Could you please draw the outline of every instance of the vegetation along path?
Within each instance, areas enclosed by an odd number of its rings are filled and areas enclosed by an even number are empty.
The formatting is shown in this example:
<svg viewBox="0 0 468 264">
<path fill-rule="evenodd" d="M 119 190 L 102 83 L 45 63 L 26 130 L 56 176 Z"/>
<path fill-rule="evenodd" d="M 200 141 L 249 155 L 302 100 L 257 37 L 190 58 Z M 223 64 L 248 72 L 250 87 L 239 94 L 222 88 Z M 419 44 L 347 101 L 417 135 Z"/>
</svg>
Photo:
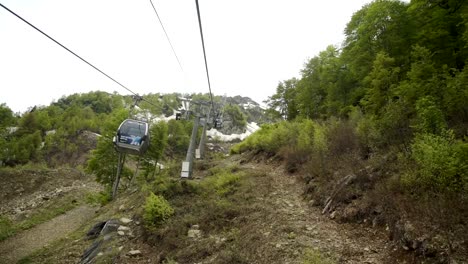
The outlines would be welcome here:
<svg viewBox="0 0 468 264">
<path fill-rule="evenodd" d="M 19 234 L 4 241 L 0 242 L 0 263 L 15 263 L 22 258 L 58 239 L 66 237 L 69 234 L 94 217 L 96 208 L 91 207 L 88 205 L 84 205 L 74 209 L 51 220 Z"/>
</svg>

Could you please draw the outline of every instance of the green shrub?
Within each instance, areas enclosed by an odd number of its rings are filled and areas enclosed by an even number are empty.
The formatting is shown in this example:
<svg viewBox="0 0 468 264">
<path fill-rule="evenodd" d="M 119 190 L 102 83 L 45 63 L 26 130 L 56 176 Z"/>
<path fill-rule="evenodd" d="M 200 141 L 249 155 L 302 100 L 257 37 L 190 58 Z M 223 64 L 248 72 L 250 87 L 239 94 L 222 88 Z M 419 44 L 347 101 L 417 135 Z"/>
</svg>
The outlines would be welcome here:
<svg viewBox="0 0 468 264">
<path fill-rule="evenodd" d="M 327 137 L 327 127 L 324 125 L 316 124 L 314 127 L 313 147 L 314 151 L 321 153 L 325 153 L 326 152 L 328 148 Z"/>
<path fill-rule="evenodd" d="M 246 151 L 253 150 L 262 151 L 270 153 L 277 153 L 282 147 L 289 146 L 296 147 L 300 142 L 301 147 L 300 150 L 305 149 L 310 149 L 312 144 L 314 122 L 308 120 L 304 120 L 302 121 L 288 122 L 284 121 L 273 124 L 265 124 L 257 131 L 242 142 L 234 146 L 231 150 L 231 154 L 238 154 Z"/>
<path fill-rule="evenodd" d="M 229 168 L 225 170 L 216 170 L 216 173 L 212 176 L 204 181 L 202 184 L 206 194 L 213 191 L 217 194 L 221 196 L 226 196 L 235 193 L 238 188 L 241 184 L 241 175 L 232 173 Z"/>
<path fill-rule="evenodd" d="M 315 129 L 317 124 L 312 121 L 312 120 L 307 119 L 302 121 L 299 125 L 298 133 L 297 138 L 297 146 L 299 151 L 308 151 L 312 150 L 313 146 Z"/>
<path fill-rule="evenodd" d="M 382 111 L 384 114 L 379 115 L 374 119 L 376 123 L 376 127 L 378 130 L 378 134 L 374 141 L 376 146 L 381 149 L 390 146 L 409 145 L 413 135 L 411 130 L 410 125 L 411 106 L 401 101 L 391 101 L 384 107 Z"/>
<path fill-rule="evenodd" d="M 144 211 L 143 218 L 147 227 L 152 228 L 158 227 L 171 217 L 174 213 L 174 210 L 168 202 L 163 196 L 157 195 L 151 192 L 147 198 L 144 207 Z"/>
<path fill-rule="evenodd" d="M 240 185 L 240 176 L 235 174 L 223 174 L 217 178 L 216 185 L 216 191 L 219 195 L 224 196 L 234 193 Z"/>
<path fill-rule="evenodd" d="M 274 129 L 278 128 L 278 124 L 266 124 L 261 126 L 261 128 L 247 138 L 242 142 L 236 145 L 231 149 L 231 153 L 240 153 L 251 150 L 267 151 L 271 151 L 272 147 L 270 146 L 271 138 Z"/>
<path fill-rule="evenodd" d="M 161 170 L 155 178 L 149 178 L 141 179 L 142 189 L 153 193 L 156 195 L 163 195 L 167 200 L 182 194 L 193 194 L 199 192 L 198 183 L 190 181 L 180 181 L 180 163 L 176 161 L 170 161 L 170 160 L 164 163 L 164 169 Z"/>
<path fill-rule="evenodd" d="M 416 103 L 416 107 L 417 117 L 416 124 L 414 125 L 418 132 L 423 133 L 441 134 L 447 129 L 447 125 L 445 121 L 444 116 L 442 112 L 435 102 L 436 102 L 436 99 L 430 96 L 426 96 L 419 99 Z"/>
<path fill-rule="evenodd" d="M 452 131 L 446 131 L 444 135 L 424 134 L 418 135 L 412 145 L 412 153 L 411 158 L 416 162 L 416 170 L 405 174 L 402 179 L 405 184 L 410 187 L 414 187 L 419 186 L 439 191 L 460 191 L 468 188 L 468 156 L 468 143 L 456 140 Z"/>
<path fill-rule="evenodd" d="M 356 121 L 356 129 L 357 135 L 359 139 L 360 144 L 366 155 L 370 152 L 376 150 L 380 144 L 380 131 L 379 131 L 375 116 L 360 116 Z"/>
</svg>

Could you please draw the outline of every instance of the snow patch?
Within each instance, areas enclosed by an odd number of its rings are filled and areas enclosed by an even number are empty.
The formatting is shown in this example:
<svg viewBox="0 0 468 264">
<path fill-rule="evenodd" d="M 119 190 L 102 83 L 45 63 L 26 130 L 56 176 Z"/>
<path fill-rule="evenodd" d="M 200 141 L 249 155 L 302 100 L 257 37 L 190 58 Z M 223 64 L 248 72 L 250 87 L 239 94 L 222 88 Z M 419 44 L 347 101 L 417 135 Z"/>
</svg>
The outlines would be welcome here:
<svg viewBox="0 0 468 264">
<path fill-rule="evenodd" d="M 241 134 L 236 134 L 226 135 L 213 128 L 207 131 L 207 136 L 209 136 L 213 138 L 216 138 L 222 141 L 228 141 L 237 140 L 235 139 L 243 140 L 249 136 L 260 128 L 255 122 L 254 122 L 247 124 L 246 132 L 245 132 Z"/>
<path fill-rule="evenodd" d="M 158 122 L 163 121 L 168 122 L 170 120 L 176 119 L 176 112 L 174 111 L 173 115 L 172 115 L 168 117 L 166 117 L 163 115 L 158 116 L 154 117 L 150 117 L 150 119 L 153 124 Z"/>
</svg>

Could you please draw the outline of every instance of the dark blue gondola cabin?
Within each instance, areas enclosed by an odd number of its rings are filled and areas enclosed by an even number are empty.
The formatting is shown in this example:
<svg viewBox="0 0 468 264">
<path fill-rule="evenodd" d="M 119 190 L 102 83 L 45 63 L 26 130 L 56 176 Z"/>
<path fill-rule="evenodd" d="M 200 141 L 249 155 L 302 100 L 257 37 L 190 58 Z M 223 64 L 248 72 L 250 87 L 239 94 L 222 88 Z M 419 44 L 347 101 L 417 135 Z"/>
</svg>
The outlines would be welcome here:
<svg viewBox="0 0 468 264">
<path fill-rule="evenodd" d="M 131 119 L 127 119 L 122 122 L 117 131 L 117 135 L 114 139 L 114 144 L 118 152 L 136 155 L 141 155 L 145 153 L 149 146 L 149 126 L 147 122 L 140 121 Z"/>
<path fill-rule="evenodd" d="M 223 127 L 223 120 L 220 118 L 216 118 L 214 123 L 214 127 L 217 129 L 222 129 Z"/>
</svg>

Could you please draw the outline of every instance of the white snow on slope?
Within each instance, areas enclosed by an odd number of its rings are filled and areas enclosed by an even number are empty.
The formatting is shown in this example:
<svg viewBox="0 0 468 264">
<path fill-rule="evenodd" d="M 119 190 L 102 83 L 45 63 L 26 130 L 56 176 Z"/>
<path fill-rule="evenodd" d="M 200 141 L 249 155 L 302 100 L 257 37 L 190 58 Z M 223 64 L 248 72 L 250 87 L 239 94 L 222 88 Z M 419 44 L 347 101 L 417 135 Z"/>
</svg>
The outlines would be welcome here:
<svg viewBox="0 0 468 264">
<path fill-rule="evenodd" d="M 222 141 L 231 141 L 237 139 L 243 140 L 249 136 L 260 128 L 255 122 L 254 122 L 247 124 L 246 130 L 247 131 L 241 134 L 236 134 L 226 135 L 220 132 L 214 128 L 207 130 L 207 136 L 209 136 L 213 138 L 216 138 Z M 172 119 L 175 119 L 176 115 L 175 111 L 172 116 L 166 117 L 163 115 L 156 117 L 154 117 L 150 116 L 149 119 L 153 121 L 152 122 L 153 124 L 160 121 L 166 121 L 166 122 Z"/>
<path fill-rule="evenodd" d="M 164 117 L 166 116 L 162 115 L 155 117 L 151 116 L 150 119 L 151 120 L 153 124 L 158 122 L 160 121 L 164 121 L 168 122 L 169 120 L 176 119 L 176 112 L 174 111 L 173 115 L 172 115 L 168 117 Z"/>
<path fill-rule="evenodd" d="M 237 139 L 243 140 L 249 136 L 260 128 L 255 122 L 254 122 L 247 124 L 246 132 L 245 132 L 241 134 L 236 134 L 226 135 L 213 128 L 207 131 L 207 136 L 209 136 L 213 138 L 217 138 L 222 141 L 231 141 Z"/>
</svg>

